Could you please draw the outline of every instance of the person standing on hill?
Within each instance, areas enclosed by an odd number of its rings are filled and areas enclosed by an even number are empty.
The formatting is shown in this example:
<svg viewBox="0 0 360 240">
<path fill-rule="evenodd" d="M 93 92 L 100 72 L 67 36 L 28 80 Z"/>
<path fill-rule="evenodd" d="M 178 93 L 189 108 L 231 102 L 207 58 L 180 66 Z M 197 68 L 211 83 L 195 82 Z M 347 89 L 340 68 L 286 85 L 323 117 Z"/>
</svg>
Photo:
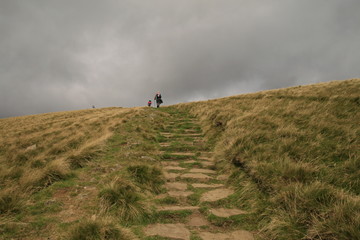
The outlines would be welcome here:
<svg viewBox="0 0 360 240">
<path fill-rule="evenodd" d="M 155 102 L 156 100 L 157 108 L 159 108 L 160 104 L 162 104 L 163 103 L 161 94 L 159 93 L 161 92 L 157 92 L 154 98 Z"/>
</svg>

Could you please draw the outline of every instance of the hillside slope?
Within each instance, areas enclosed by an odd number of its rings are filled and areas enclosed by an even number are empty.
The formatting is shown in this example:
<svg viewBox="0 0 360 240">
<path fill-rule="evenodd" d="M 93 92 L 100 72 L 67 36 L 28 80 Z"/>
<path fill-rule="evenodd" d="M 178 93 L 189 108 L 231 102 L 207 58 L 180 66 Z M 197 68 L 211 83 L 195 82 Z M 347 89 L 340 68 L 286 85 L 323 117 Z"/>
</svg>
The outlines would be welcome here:
<svg viewBox="0 0 360 240">
<path fill-rule="evenodd" d="M 267 91 L 212 100 L 176 105 L 178 109 L 189 111 L 200 119 L 208 139 L 214 143 L 215 147 L 214 159 L 224 172 L 231 171 L 233 184 L 237 186 L 239 192 L 238 205 L 250 209 L 256 209 L 252 221 L 255 221 L 264 239 L 360 239 L 360 204 L 359 200 L 360 188 L 360 78 L 344 81 L 339 81 Z"/>
<path fill-rule="evenodd" d="M 45 114 L 4 119 L 0 119 L 0 239 L 145 239 L 149 240 L 164 239 L 154 233 L 161 224 L 165 227 L 181 226 L 187 234 L 183 239 L 199 240 L 235 236 L 230 234 L 244 234 L 250 239 L 312 239 L 360 239 L 360 78 L 235 96 L 207 101 L 179 104 L 158 109 L 150 108 L 109 108 Z M 218 186 L 230 195 L 211 202 L 203 200 L 214 192 L 205 188 Z M 213 214 L 214 210 L 235 210 L 235 216 L 220 217 Z M 204 225 L 191 226 L 193 217 L 203 219 Z M 163 210 L 174 206 L 188 208 L 169 211 Z M 188 176 L 200 178 L 194 180 Z"/>
</svg>

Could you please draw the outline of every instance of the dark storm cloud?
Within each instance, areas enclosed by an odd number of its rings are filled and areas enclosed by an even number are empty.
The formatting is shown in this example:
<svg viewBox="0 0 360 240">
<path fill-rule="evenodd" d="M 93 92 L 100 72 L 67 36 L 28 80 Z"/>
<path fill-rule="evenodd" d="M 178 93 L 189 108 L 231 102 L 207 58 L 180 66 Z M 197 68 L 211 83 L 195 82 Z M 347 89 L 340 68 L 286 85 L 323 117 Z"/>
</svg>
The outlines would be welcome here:
<svg viewBox="0 0 360 240">
<path fill-rule="evenodd" d="M 360 55 L 359 42 L 360 2 L 356 0 L 305 0 L 301 1 L 283 0 L 224 0 L 196 0 L 176 1 L 154 0 L 106 0 L 102 1 L 88 0 L 32 0 L 1 0 L 0 5 L 0 117 L 87 108 L 94 104 L 98 107 L 113 106 L 142 106 L 159 90 L 163 93 L 166 104 L 212 98 L 266 89 L 355 77 L 359 77 Z"/>
</svg>

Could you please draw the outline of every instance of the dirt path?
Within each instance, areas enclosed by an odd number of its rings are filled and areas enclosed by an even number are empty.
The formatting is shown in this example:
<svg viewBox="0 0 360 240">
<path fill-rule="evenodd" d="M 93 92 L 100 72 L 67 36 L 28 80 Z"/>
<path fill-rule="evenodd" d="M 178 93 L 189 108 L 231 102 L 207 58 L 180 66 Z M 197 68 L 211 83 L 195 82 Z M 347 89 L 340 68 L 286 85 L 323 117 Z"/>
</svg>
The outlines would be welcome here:
<svg viewBox="0 0 360 240">
<path fill-rule="evenodd" d="M 235 190 L 226 184 L 227 175 L 217 173 L 212 157 L 212 152 L 208 148 L 196 119 L 182 116 L 174 116 L 176 120 L 169 120 L 166 127 L 162 133 L 163 141 L 160 145 L 163 156 L 162 165 L 167 182 L 165 186 L 167 193 L 159 196 L 157 209 L 158 213 L 169 217 L 164 221 L 154 224 L 148 225 L 143 228 L 143 232 L 147 239 L 161 239 L 202 240 L 223 240 L 227 239 L 238 240 L 250 240 L 254 239 L 253 234 L 238 227 L 227 227 L 216 225 L 212 219 L 219 221 L 231 221 L 231 217 L 247 213 L 243 210 L 221 206 L 221 201 L 225 201 L 232 196 Z"/>
</svg>

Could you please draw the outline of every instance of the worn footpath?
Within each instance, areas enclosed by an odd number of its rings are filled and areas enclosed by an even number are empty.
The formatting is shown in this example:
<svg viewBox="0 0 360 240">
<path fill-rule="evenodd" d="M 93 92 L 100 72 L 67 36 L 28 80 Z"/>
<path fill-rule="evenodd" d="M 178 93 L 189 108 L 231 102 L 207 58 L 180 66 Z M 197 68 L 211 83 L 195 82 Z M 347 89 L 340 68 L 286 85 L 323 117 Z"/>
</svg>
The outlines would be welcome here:
<svg viewBox="0 0 360 240">
<path fill-rule="evenodd" d="M 201 129 L 197 122 L 196 118 L 175 112 L 172 112 L 172 119 L 169 119 L 161 133 L 161 149 L 162 159 L 161 164 L 165 174 L 166 181 L 165 185 L 167 192 L 158 196 L 156 200 L 158 214 L 166 216 L 166 220 L 159 223 L 151 224 L 144 226 L 142 230 L 147 239 L 171 239 L 194 240 L 200 239 L 207 240 L 223 240 L 227 239 L 238 240 L 250 240 L 254 238 L 252 233 L 243 229 L 237 225 L 236 227 L 220 226 L 212 223 L 212 219 L 222 220 L 231 222 L 231 217 L 241 215 L 247 213 L 241 209 L 233 208 L 226 206 L 221 206 L 221 201 L 231 197 L 235 190 L 226 184 L 228 175 L 224 174 L 219 174 L 214 164 L 213 155 L 202 134 Z"/>
</svg>

